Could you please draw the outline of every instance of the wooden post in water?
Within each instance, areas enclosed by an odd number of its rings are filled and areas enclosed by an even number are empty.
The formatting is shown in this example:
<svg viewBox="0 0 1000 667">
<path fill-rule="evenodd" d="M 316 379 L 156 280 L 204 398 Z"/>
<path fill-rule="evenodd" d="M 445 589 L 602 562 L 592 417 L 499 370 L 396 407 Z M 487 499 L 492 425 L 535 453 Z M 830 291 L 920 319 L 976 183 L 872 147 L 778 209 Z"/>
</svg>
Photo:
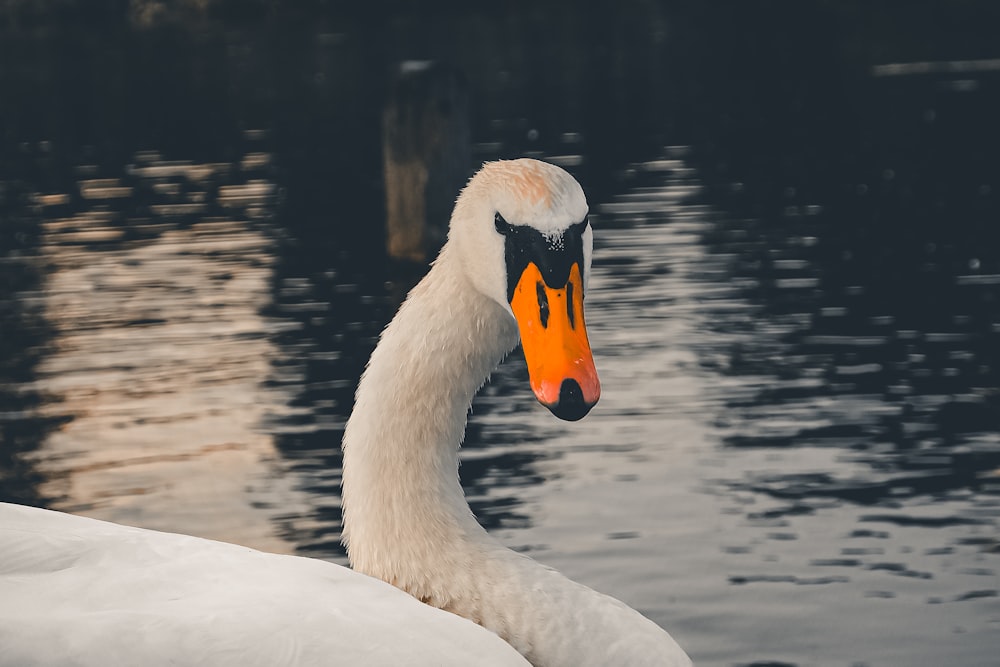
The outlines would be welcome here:
<svg viewBox="0 0 1000 667">
<path fill-rule="evenodd" d="M 387 251 L 390 257 L 422 263 L 432 257 L 444 242 L 450 214 L 458 192 L 468 178 L 471 158 L 468 93 L 464 77 L 452 68 L 429 62 L 407 62 L 400 66 L 383 113 L 382 125 L 384 173 L 387 221 Z"/>
</svg>

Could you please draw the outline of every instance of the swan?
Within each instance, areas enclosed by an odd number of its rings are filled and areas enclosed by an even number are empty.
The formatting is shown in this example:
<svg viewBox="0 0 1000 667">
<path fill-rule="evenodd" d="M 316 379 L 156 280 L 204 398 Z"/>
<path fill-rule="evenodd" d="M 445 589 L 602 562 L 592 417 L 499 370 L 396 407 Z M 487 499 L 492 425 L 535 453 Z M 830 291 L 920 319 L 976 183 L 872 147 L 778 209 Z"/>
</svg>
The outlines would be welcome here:
<svg viewBox="0 0 1000 667">
<path fill-rule="evenodd" d="M 0 505 L 0 665 L 184 664 L 189 665 L 494 665 L 532 664 L 538 667 L 605 665 L 691 665 L 690 659 L 667 632 L 622 602 L 596 592 L 500 544 L 479 525 L 466 502 L 458 477 L 459 451 L 472 398 L 496 366 L 521 341 L 535 398 L 562 420 L 581 420 L 599 399 L 600 385 L 586 332 L 583 305 L 594 240 L 583 190 L 573 177 L 555 165 L 531 159 L 486 162 L 456 199 L 447 241 L 427 274 L 414 288 L 382 335 L 361 379 L 343 440 L 343 538 L 353 570 L 314 559 L 263 553 L 235 545 L 129 527 L 18 505 Z"/>
</svg>

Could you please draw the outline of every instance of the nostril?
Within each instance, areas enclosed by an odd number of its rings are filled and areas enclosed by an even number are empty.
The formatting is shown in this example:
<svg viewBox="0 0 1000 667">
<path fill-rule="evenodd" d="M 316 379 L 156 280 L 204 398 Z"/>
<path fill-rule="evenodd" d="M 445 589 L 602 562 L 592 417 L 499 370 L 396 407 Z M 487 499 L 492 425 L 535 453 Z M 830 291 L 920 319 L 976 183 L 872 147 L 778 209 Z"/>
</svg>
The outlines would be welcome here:
<svg viewBox="0 0 1000 667">
<path fill-rule="evenodd" d="M 559 398 L 556 404 L 548 406 L 552 413 L 563 420 L 576 421 L 585 416 L 594 405 L 586 401 L 579 383 L 574 379 L 566 379 L 561 383 Z"/>
</svg>

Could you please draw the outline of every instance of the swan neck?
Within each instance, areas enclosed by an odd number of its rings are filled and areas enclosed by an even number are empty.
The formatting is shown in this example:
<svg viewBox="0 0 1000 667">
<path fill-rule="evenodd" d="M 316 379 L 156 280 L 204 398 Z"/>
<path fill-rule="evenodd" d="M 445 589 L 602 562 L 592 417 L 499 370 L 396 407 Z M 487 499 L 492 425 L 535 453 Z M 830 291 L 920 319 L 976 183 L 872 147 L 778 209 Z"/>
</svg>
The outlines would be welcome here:
<svg viewBox="0 0 1000 667">
<path fill-rule="evenodd" d="M 382 336 L 359 385 L 355 406 L 344 435 L 342 498 L 344 520 L 343 537 L 353 569 L 398 586 L 420 600 L 475 621 L 506 639 L 533 664 L 545 666 L 627 664 L 689 665 L 682 651 L 660 628 L 631 609 L 500 545 L 479 526 L 465 499 L 458 477 L 458 454 L 472 397 L 499 362 L 518 340 L 515 319 L 496 302 L 473 288 L 447 245 L 428 275 L 416 286 Z M 655 655 L 654 662 L 641 661 Z"/>
<path fill-rule="evenodd" d="M 515 320 L 498 304 L 473 288 L 447 245 L 426 277 L 414 288 L 382 336 L 358 387 L 355 406 L 344 435 L 343 487 L 344 539 L 354 568 L 398 585 L 422 598 L 426 573 L 441 565 L 442 553 L 457 553 L 488 539 L 466 503 L 458 475 L 458 455 L 472 398 L 501 359 L 518 341 Z"/>
</svg>

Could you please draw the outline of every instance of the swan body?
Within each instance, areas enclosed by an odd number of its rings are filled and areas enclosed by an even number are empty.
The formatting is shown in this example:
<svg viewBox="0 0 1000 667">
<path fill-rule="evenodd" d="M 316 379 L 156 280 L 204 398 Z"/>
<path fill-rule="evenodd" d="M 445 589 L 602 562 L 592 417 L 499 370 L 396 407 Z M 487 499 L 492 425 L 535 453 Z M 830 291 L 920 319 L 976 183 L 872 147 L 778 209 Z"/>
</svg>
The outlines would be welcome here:
<svg viewBox="0 0 1000 667">
<path fill-rule="evenodd" d="M 4 667 L 91 667 L 142 666 L 265 667 L 319 665 L 526 665 L 525 659 L 495 635 L 462 618 L 425 605 L 385 583 L 325 561 L 262 552 L 222 542 L 129 527 L 47 510 L 0 503 L 0 664 Z"/>
<path fill-rule="evenodd" d="M 527 159 L 489 163 L 469 181 L 455 205 L 448 240 L 428 274 L 413 290 L 383 334 L 361 381 L 343 442 L 344 540 L 354 572 L 320 561 L 261 553 L 232 545 L 124 527 L 17 506 L 0 506 L 0 646 L 12 641 L 21 653 L 0 653 L 0 664 L 107 664 L 108 660 L 59 661 L 81 645 L 86 655 L 137 657 L 129 664 L 524 664 L 524 659 L 537 667 L 604 665 L 690 665 L 690 660 L 669 634 L 637 612 L 499 544 L 475 521 L 458 479 L 458 453 L 473 396 L 503 357 L 521 340 L 534 393 L 556 416 L 573 421 L 584 416 L 601 393 L 584 324 L 583 298 L 590 269 L 592 237 L 583 190 L 569 174 L 554 165 Z M 24 608 L 34 611 L 25 622 L 13 620 Z M 252 658 L 225 662 L 243 651 Z M 126 653 L 111 653 L 120 642 Z M 66 642 L 51 641 L 65 631 Z M 389 655 L 397 644 L 404 654 Z"/>
</svg>

